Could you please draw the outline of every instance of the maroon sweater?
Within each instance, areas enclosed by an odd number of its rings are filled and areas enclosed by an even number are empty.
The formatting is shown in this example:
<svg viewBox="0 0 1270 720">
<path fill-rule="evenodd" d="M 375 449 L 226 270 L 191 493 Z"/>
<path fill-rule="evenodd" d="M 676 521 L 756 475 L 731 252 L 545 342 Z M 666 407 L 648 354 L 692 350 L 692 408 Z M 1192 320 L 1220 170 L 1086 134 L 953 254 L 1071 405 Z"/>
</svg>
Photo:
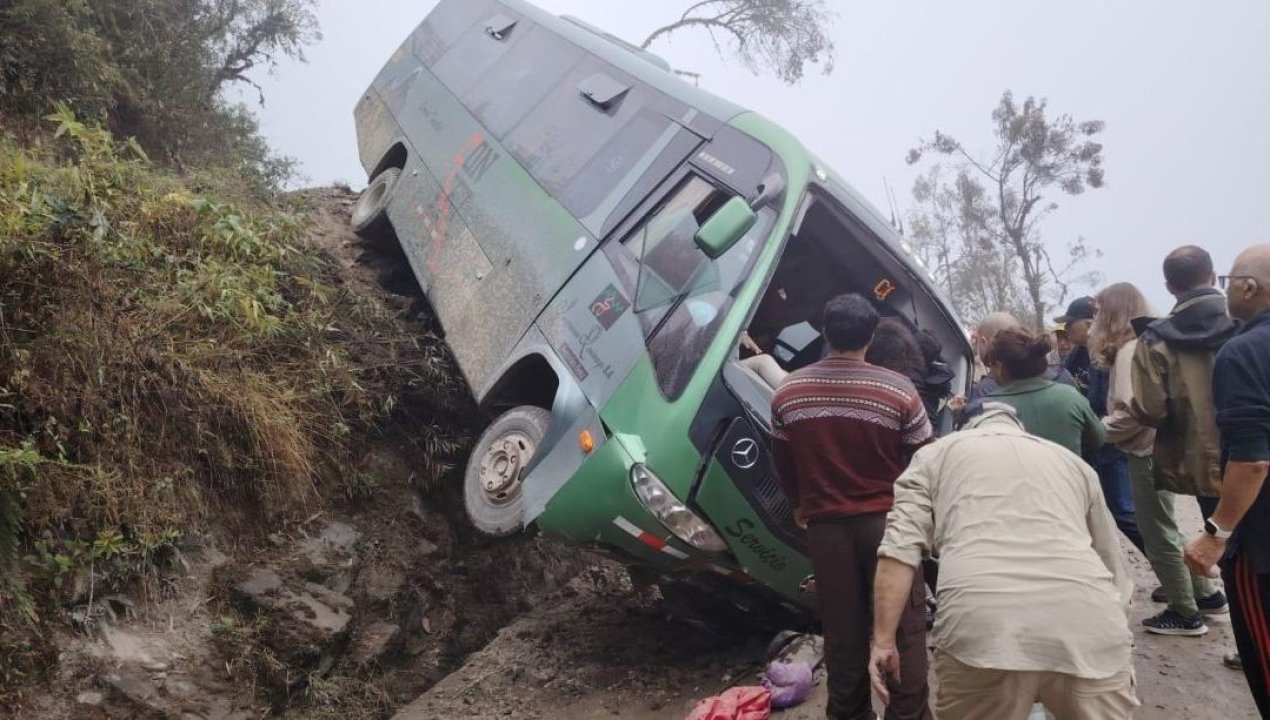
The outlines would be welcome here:
<svg viewBox="0 0 1270 720">
<path fill-rule="evenodd" d="M 934 438 L 922 401 L 911 381 L 897 373 L 860 361 L 831 357 L 791 374 L 780 386 L 773 400 L 773 460 L 782 487 L 806 519 L 888 512 L 893 504 L 893 483 L 903 471 L 912 452 Z"/>
</svg>

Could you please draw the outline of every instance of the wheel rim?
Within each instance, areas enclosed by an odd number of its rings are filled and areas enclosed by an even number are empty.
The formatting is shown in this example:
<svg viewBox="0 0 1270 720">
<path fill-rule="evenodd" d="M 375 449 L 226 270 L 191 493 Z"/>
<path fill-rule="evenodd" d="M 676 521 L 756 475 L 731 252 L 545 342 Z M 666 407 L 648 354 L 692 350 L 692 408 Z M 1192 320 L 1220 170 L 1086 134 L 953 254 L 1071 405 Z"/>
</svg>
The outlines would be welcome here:
<svg viewBox="0 0 1270 720">
<path fill-rule="evenodd" d="M 511 431 L 497 438 L 483 456 L 480 467 L 479 485 L 485 499 L 491 505 L 502 506 L 512 503 L 519 497 L 522 485 L 521 481 L 524 468 L 533 455 L 535 448 L 534 440 L 523 432 Z"/>
</svg>

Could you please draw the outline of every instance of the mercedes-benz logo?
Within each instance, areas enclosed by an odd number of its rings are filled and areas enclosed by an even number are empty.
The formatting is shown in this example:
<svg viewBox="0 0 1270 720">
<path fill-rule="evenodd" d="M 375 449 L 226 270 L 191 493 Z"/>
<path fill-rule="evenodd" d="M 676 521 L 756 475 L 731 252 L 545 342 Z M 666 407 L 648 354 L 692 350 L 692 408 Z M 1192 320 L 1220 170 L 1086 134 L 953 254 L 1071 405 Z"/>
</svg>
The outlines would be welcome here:
<svg viewBox="0 0 1270 720">
<path fill-rule="evenodd" d="M 752 439 L 747 437 L 739 440 L 734 444 L 731 454 L 734 465 L 741 469 L 749 469 L 753 467 L 757 464 L 759 457 L 759 450 L 757 442 Z"/>
</svg>

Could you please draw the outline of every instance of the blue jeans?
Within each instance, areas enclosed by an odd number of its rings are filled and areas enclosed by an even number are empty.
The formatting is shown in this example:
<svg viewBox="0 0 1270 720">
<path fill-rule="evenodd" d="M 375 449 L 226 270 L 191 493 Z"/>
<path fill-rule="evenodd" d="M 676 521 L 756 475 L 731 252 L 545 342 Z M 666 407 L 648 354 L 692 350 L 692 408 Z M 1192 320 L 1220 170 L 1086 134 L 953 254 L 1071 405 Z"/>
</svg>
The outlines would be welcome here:
<svg viewBox="0 0 1270 720">
<path fill-rule="evenodd" d="M 1145 554 L 1143 539 L 1137 524 L 1128 455 L 1108 444 L 1093 455 L 1093 465 L 1098 475 L 1107 506 L 1117 526 L 1124 536 L 1136 547 Z"/>
</svg>

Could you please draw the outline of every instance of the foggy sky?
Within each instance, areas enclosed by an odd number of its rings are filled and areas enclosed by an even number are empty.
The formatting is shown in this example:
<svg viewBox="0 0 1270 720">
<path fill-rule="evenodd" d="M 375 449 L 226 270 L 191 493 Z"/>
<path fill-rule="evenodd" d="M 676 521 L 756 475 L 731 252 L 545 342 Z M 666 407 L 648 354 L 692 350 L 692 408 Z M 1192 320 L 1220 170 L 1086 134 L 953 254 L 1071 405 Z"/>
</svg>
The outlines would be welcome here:
<svg viewBox="0 0 1270 720">
<path fill-rule="evenodd" d="M 792 89 L 769 77 L 755 77 L 733 61 L 720 60 L 707 36 L 687 29 L 652 48 L 678 68 L 702 73 L 701 86 L 783 124 L 889 216 L 885 182 L 889 182 L 901 209 L 909 207 L 915 170 L 904 163 L 906 151 L 937 128 L 953 134 L 969 148 L 990 148 L 990 114 L 1003 91 L 1048 98 L 1051 112 L 1103 120 L 1107 187 L 1075 197 L 1055 196 L 1061 207 L 1044 228 L 1052 249 L 1059 250 L 1067 239 L 1080 235 L 1105 254 L 1097 263 L 1107 281 L 1135 282 L 1161 313 L 1171 304 L 1160 276 L 1160 262 L 1169 249 L 1192 242 L 1210 249 L 1222 274 L 1241 248 L 1270 240 L 1261 211 L 1270 189 L 1270 3 L 1261 0 L 1198 3 L 1175 0 L 1077 0 L 1065 3 L 1022 3 L 999 0 L 852 2 L 829 0 L 839 16 L 832 33 L 838 48 L 836 72 L 825 77 L 812 67 L 804 81 Z M 434 0 L 318 0 L 324 41 L 308 50 L 308 64 L 285 62 L 261 81 L 268 104 L 258 109 L 266 135 L 276 151 L 298 158 L 309 181 L 319 185 L 342 179 L 359 188 L 366 180 L 357 158 L 351 108 L 390 54 L 435 4 Z M 550 12 L 574 15 L 638 44 L 652 29 L 678 17 L 689 0 L 536 0 Z"/>
</svg>

